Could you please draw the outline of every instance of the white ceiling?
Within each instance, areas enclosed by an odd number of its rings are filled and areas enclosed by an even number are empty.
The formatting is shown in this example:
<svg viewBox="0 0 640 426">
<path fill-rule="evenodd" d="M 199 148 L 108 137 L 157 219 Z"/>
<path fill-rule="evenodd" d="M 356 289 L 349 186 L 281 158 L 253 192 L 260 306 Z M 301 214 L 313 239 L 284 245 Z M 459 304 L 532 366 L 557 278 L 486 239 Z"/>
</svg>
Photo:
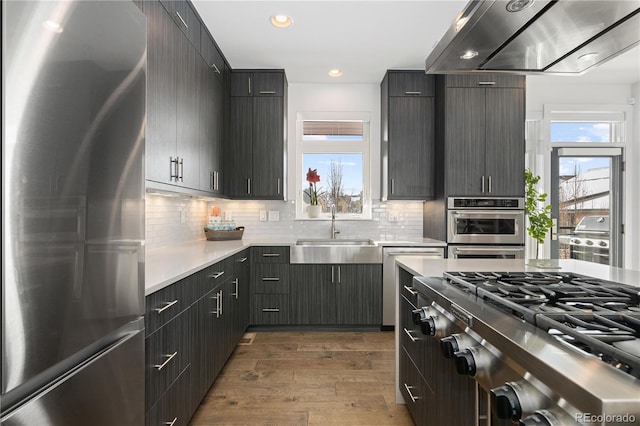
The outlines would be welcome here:
<svg viewBox="0 0 640 426">
<path fill-rule="evenodd" d="M 277 1 L 245 1 L 191 0 L 233 68 L 285 68 L 289 83 L 379 83 L 387 69 L 423 69 L 425 59 L 456 16 L 464 7 L 468 0 L 354 1 L 319 0 Z M 631 83 L 640 81 L 640 46 L 579 77 L 558 77 L 583 79 L 590 83 Z M 270 17 L 275 14 L 286 14 L 292 17 L 294 24 L 285 30 L 271 26 Z M 329 77 L 326 72 L 333 68 L 340 68 L 345 73 L 338 79 Z"/>
</svg>

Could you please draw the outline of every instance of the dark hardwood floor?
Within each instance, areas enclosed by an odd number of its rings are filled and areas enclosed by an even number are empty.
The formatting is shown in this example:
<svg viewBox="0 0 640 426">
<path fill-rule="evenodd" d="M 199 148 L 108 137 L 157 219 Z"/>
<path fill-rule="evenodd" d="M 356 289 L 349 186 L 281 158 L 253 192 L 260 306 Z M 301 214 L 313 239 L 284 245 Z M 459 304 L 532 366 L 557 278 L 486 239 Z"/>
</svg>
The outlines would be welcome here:
<svg viewBox="0 0 640 426">
<path fill-rule="evenodd" d="M 405 406 L 395 404 L 394 378 L 395 374 L 394 332 L 256 332 L 245 335 L 247 341 L 255 334 L 252 343 L 237 346 L 234 352 L 192 419 L 190 425 L 197 426 L 220 424 L 277 425 L 414 425 Z"/>
</svg>

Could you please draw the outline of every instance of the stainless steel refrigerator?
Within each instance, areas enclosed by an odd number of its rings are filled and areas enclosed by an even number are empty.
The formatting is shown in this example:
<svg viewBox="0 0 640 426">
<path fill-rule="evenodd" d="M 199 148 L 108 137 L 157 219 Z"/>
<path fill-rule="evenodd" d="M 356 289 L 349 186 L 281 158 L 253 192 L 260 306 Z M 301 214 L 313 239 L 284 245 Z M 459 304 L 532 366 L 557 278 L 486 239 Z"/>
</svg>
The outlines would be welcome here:
<svg viewBox="0 0 640 426">
<path fill-rule="evenodd" d="M 2 263 L 2 372 L 1 418 L 2 425 L 139 425 L 144 423 L 144 152 L 146 77 L 146 20 L 131 1 L 8 1 L 2 1 L 3 14 Z"/>
</svg>

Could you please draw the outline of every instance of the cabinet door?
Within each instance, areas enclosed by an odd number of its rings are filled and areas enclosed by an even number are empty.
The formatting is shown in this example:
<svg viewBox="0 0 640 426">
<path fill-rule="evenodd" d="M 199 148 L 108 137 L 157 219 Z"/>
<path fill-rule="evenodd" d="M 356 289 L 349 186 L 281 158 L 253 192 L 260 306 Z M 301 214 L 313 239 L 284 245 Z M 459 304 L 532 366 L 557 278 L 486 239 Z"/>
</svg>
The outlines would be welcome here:
<svg viewBox="0 0 640 426">
<path fill-rule="evenodd" d="M 252 156 L 252 123 L 251 119 L 253 109 L 252 98 L 246 97 L 232 97 L 230 102 L 231 108 L 230 114 L 229 141 L 224 147 L 225 165 L 225 177 L 224 181 L 225 195 L 233 197 L 246 198 L 249 196 L 251 182 Z"/>
<path fill-rule="evenodd" d="M 252 96 L 253 90 L 253 73 L 240 71 L 238 72 L 235 71 L 231 73 L 231 85 L 230 90 L 231 96 Z"/>
<path fill-rule="evenodd" d="M 234 310 L 233 314 L 234 318 L 234 345 L 241 339 L 246 330 L 249 325 L 250 315 L 250 272 L 249 251 L 247 249 L 234 257 L 235 281 L 234 296 Z"/>
<path fill-rule="evenodd" d="M 423 72 L 404 72 L 389 72 L 388 77 L 389 87 L 388 96 L 435 96 L 435 78 L 431 75 L 427 75 Z"/>
<path fill-rule="evenodd" d="M 445 174 L 446 192 L 448 196 L 483 196 L 483 177 L 485 173 L 485 89 L 461 88 L 447 88 L 445 98 L 445 154 L 446 170 Z"/>
<path fill-rule="evenodd" d="M 434 160 L 435 156 L 434 109 L 434 97 L 389 97 L 389 124 L 388 177 L 388 199 L 425 199 L 434 197 Z"/>
<path fill-rule="evenodd" d="M 210 36 L 207 31 L 203 29 L 201 33 L 201 55 L 204 60 L 207 64 L 217 75 L 222 76 L 224 71 L 225 65 L 224 60 L 222 55 L 216 46 L 214 40 Z"/>
<path fill-rule="evenodd" d="M 382 321 L 382 265 L 349 264 L 347 265 L 337 265 L 336 305 L 337 309 L 337 323 L 344 325 L 380 325 Z"/>
<path fill-rule="evenodd" d="M 251 181 L 250 195 L 255 198 L 282 199 L 284 156 L 284 116 L 283 97 L 257 97 L 252 99 L 254 104 L 253 113 L 253 152 L 252 156 L 253 174 Z"/>
<path fill-rule="evenodd" d="M 216 194 L 220 193 L 222 189 L 222 175 L 221 170 L 222 156 L 224 92 L 222 85 L 222 77 L 218 75 L 203 61 L 197 61 L 200 68 L 201 85 L 198 95 L 199 103 L 200 156 L 199 175 L 199 189 Z"/>
<path fill-rule="evenodd" d="M 332 324 L 337 324 L 336 297 L 336 286 L 331 276 L 332 265 L 310 264 L 296 264 L 290 266 L 290 301 L 291 323 L 297 325 L 309 325 Z"/>
<path fill-rule="evenodd" d="M 502 89 L 486 89 L 486 158 L 487 190 L 492 196 L 524 196 L 525 120 L 525 108 L 524 89 Z"/>
<path fill-rule="evenodd" d="M 252 91 L 253 96 L 284 96 L 284 73 L 280 72 L 253 72 Z"/>
<path fill-rule="evenodd" d="M 145 2 L 144 11 L 147 17 L 147 118 L 145 159 L 146 157 L 146 179 L 166 183 L 174 183 L 172 176 L 175 170 L 174 165 L 169 162 L 177 157 L 176 138 L 176 65 L 178 46 L 183 36 L 159 2 Z"/>
<path fill-rule="evenodd" d="M 187 1 L 181 0 L 160 0 L 160 1 L 174 21 L 176 26 L 183 32 L 189 41 L 198 52 L 200 49 L 201 24 L 196 14 Z"/>
<path fill-rule="evenodd" d="M 177 145 L 179 161 L 178 167 L 179 171 L 178 185 L 190 188 L 198 189 L 200 178 L 199 168 L 200 142 L 199 126 L 200 122 L 198 86 L 202 69 L 199 65 L 199 56 L 194 48 L 188 42 L 185 37 L 181 35 L 181 42 L 178 46 L 176 107 L 177 133 Z"/>
</svg>

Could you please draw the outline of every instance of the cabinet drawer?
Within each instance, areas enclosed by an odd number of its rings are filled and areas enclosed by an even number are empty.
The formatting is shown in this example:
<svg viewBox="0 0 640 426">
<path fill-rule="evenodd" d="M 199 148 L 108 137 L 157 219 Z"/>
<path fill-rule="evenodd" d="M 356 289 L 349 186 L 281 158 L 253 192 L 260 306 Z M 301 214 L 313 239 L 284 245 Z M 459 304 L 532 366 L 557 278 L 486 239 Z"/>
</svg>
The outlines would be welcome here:
<svg viewBox="0 0 640 426">
<path fill-rule="evenodd" d="M 208 267 L 201 272 L 201 284 L 200 297 L 227 281 L 233 279 L 234 269 L 232 258 L 228 258 Z"/>
<path fill-rule="evenodd" d="M 432 75 L 428 75 L 421 71 L 415 72 L 408 71 L 406 72 L 389 72 L 388 76 L 389 90 L 388 96 L 435 96 L 435 77 Z"/>
<path fill-rule="evenodd" d="M 407 271 L 399 267 L 398 273 L 399 283 L 399 288 L 400 294 L 406 298 L 409 302 L 415 306 L 417 306 L 418 300 L 418 295 L 417 291 L 413 286 L 413 275 Z"/>
<path fill-rule="evenodd" d="M 159 291 L 149 295 L 145 299 L 145 324 L 146 334 L 149 335 L 174 318 L 187 307 L 185 299 L 184 290 L 181 285 L 182 280 Z"/>
<path fill-rule="evenodd" d="M 510 88 L 525 88 L 525 77 L 517 75 L 474 74 L 472 75 L 448 75 L 445 77 L 446 81 L 446 87 L 485 87 L 489 88 L 493 87 Z"/>
<path fill-rule="evenodd" d="M 145 393 L 146 409 L 150 408 L 166 391 L 184 369 L 190 363 L 190 351 L 189 336 L 191 335 L 189 314 L 180 315 L 146 338 L 145 343 Z"/>
<path fill-rule="evenodd" d="M 254 296 L 253 319 L 253 323 L 257 325 L 286 325 L 289 321 L 288 294 L 257 294 Z"/>
<path fill-rule="evenodd" d="M 252 87 L 253 96 L 277 96 L 281 97 L 284 96 L 284 73 L 280 72 L 254 72 L 253 75 L 253 89 Z"/>
<path fill-rule="evenodd" d="M 189 365 L 172 384 L 167 391 L 147 413 L 146 418 L 146 426 L 168 425 L 179 426 L 186 426 L 190 418 L 189 406 L 188 404 L 189 400 L 191 367 Z"/>
<path fill-rule="evenodd" d="M 426 424 L 435 420 L 434 424 L 440 424 L 439 419 L 441 418 L 433 391 L 421 376 L 405 350 L 401 348 L 399 353 L 400 358 L 399 362 L 400 366 L 399 388 L 415 424 L 420 425 Z"/>
<path fill-rule="evenodd" d="M 289 265 L 277 264 L 259 264 L 254 267 L 253 288 L 255 293 L 289 293 Z"/>
<path fill-rule="evenodd" d="M 400 301 L 400 344 L 407 352 L 410 357 L 416 364 L 422 362 L 423 358 L 423 354 L 424 338 L 432 338 L 429 336 L 425 336 L 421 331 L 420 326 L 413 323 L 412 313 L 416 308 L 416 306 L 412 304 L 405 298 L 401 296 Z"/>
<path fill-rule="evenodd" d="M 195 12 L 186 0 L 160 0 L 161 3 L 165 8 L 176 24 L 187 37 L 197 51 L 200 51 L 201 24 Z"/>
<path fill-rule="evenodd" d="M 288 264 L 289 262 L 290 246 L 277 246 L 275 247 L 252 247 L 252 261 L 254 264 L 263 263 L 277 263 Z"/>
</svg>

